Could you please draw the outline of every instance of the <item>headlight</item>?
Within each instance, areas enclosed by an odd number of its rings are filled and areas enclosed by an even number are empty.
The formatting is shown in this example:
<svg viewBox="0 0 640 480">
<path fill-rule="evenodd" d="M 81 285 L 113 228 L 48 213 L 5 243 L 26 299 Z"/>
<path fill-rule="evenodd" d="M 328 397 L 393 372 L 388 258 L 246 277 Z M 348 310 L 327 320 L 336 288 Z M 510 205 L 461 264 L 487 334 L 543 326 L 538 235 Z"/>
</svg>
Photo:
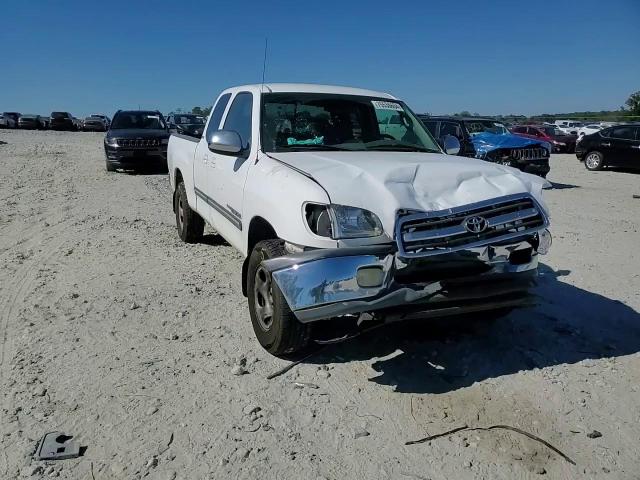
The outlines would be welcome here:
<svg viewBox="0 0 640 480">
<path fill-rule="evenodd" d="M 169 143 L 169 139 L 167 138 L 165 138 L 161 140 L 161 144 L 166 145 Z"/>
<path fill-rule="evenodd" d="M 117 139 L 113 137 L 105 137 L 105 141 L 106 145 L 114 147 L 118 146 Z"/>
<path fill-rule="evenodd" d="M 305 206 L 304 211 L 305 219 L 311 230 L 314 234 L 335 239 L 358 238 L 380 236 L 383 232 L 383 228 L 379 219 L 374 213 L 364 209 L 334 204 L 330 206 L 310 203 Z"/>
</svg>

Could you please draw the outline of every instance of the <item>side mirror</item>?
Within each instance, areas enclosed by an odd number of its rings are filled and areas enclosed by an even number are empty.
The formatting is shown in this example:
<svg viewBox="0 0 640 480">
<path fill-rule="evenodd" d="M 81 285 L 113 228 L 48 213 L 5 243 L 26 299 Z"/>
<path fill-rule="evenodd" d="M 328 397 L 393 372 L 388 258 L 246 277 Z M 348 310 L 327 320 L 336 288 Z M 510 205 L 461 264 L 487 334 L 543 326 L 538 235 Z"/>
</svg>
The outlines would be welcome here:
<svg viewBox="0 0 640 480">
<path fill-rule="evenodd" d="M 461 149 L 460 142 L 455 136 L 451 135 L 445 135 L 441 140 L 443 148 L 446 154 L 453 155 L 457 155 Z"/>
<path fill-rule="evenodd" d="M 211 152 L 226 155 L 234 155 L 236 156 L 243 151 L 241 136 L 235 131 L 229 130 L 218 130 L 211 133 L 209 138 L 205 139 L 207 140 L 208 147 Z"/>
</svg>

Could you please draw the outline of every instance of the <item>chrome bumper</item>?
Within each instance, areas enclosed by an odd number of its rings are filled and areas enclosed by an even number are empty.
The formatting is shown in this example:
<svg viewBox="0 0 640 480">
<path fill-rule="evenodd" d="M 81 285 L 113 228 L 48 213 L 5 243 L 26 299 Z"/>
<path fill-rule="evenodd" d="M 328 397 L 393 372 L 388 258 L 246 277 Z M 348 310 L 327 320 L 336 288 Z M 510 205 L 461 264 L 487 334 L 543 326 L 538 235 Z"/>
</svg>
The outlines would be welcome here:
<svg viewBox="0 0 640 480">
<path fill-rule="evenodd" d="M 345 315 L 376 312 L 386 317 L 439 316 L 506 307 L 519 306 L 532 303 L 528 290 L 534 285 L 537 272 L 537 236 L 530 234 L 521 238 L 423 258 L 401 258 L 393 245 L 315 250 L 267 260 L 263 262 L 297 318 L 304 323 Z"/>
</svg>

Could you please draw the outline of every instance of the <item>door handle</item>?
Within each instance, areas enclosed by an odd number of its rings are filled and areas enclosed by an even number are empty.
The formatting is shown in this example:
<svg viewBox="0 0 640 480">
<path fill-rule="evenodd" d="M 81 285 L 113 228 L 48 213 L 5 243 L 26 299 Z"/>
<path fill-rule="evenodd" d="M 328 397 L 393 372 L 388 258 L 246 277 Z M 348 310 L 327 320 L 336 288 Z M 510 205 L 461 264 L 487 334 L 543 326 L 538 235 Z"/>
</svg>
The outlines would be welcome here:
<svg viewBox="0 0 640 480">
<path fill-rule="evenodd" d="M 631 148 L 640 149 L 640 145 L 632 145 Z"/>
<path fill-rule="evenodd" d="M 609 143 L 602 143 L 601 146 L 609 147 L 612 145 Z"/>
</svg>

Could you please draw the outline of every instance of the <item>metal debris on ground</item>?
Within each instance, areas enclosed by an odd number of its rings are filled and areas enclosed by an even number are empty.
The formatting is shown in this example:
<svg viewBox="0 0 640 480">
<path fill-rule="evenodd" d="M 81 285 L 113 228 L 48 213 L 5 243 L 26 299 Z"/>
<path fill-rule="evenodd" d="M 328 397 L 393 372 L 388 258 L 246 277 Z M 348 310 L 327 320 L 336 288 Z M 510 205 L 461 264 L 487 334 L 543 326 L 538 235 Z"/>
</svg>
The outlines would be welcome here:
<svg viewBox="0 0 640 480">
<path fill-rule="evenodd" d="M 465 425 L 442 433 L 430 436 L 417 440 L 405 442 L 405 445 L 410 445 L 424 443 L 441 437 L 450 435 L 464 430 L 473 431 L 487 431 L 497 429 L 509 430 L 523 435 L 546 446 L 548 448 L 554 451 L 572 465 L 577 465 L 572 459 L 548 442 L 537 436 L 519 428 L 506 425 L 494 425 L 487 427 L 470 427 Z"/>
<path fill-rule="evenodd" d="M 290 370 L 304 361 L 308 359 L 317 354 L 323 350 L 323 348 L 321 348 L 293 362 L 271 374 L 266 377 L 269 381 L 270 380 L 286 373 Z"/>
<path fill-rule="evenodd" d="M 38 460 L 61 460 L 80 457 L 80 445 L 72 441 L 73 436 L 67 435 L 62 432 L 51 432 L 44 435 L 38 444 L 36 452 L 36 456 Z"/>
<path fill-rule="evenodd" d="M 320 387 L 317 385 L 312 383 L 302 382 L 296 382 L 298 381 L 294 382 L 294 386 L 297 388 L 308 388 L 317 389 Z"/>
</svg>

